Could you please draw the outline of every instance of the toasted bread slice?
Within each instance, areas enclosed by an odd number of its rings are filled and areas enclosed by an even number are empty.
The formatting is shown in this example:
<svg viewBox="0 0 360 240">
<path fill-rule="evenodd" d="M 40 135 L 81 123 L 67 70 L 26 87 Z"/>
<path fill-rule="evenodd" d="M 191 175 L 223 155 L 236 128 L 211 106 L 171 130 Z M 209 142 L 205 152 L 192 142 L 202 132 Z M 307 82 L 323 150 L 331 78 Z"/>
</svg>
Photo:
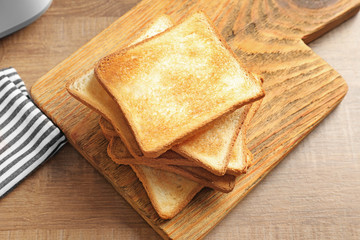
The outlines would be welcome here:
<svg viewBox="0 0 360 240">
<path fill-rule="evenodd" d="M 144 155 L 148 157 L 157 157 L 173 146 L 199 131 L 205 126 L 219 117 L 264 96 L 262 88 L 248 71 L 242 67 L 234 54 L 213 26 L 206 15 L 200 11 L 186 18 L 179 24 L 155 36 L 130 47 L 109 55 L 100 60 L 95 68 L 95 73 L 99 81 L 120 107 L 126 118 Z"/>
<path fill-rule="evenodd" d="M 147 166 L 137 165 L 130 165 L 143 185 L 154 208 L 160 217 L 164 219 L 171 219 L 187 205 L 191 200 L 203 187 L 201 184 L 195 182 L 183 177 L 173 173 L 165 171 L 152 168 Z"/>
</svg>

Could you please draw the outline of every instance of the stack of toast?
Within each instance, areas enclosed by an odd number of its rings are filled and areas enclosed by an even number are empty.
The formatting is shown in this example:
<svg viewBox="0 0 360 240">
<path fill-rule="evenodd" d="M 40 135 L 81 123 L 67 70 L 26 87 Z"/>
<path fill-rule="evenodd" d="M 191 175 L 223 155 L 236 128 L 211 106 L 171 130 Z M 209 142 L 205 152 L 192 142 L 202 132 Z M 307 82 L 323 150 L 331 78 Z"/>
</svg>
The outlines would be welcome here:
<svg viewBox="0 0 360 240">
<path fill-rule="evenodd" d="M 136 41 L 126 48 L 118 50 L 98 61 L 95 68 L 68 82 L 67 89 L 71 95 L 101 115 L 99 125 L 109 142 L 107 151 L 112 160 L 117 163 L 130 165 L 142 183 L 154 208 L 160 217 L 164 219 L 172 218 L 187 205 L 196 194 L 204 187 L 209 187 L 222 192 L 230 192 L 234 187 L 236 175 L 245 174 L 252 161 L 252 155 L 246 145 L 246 129 L 259 107 L 264 96 L 261 78 L 247 71 L 242 65 L 206 15 L 201 11 L 188 15 L 175 25 L 167 15 L 161 15 L 142 32 Z"/>
</svg>

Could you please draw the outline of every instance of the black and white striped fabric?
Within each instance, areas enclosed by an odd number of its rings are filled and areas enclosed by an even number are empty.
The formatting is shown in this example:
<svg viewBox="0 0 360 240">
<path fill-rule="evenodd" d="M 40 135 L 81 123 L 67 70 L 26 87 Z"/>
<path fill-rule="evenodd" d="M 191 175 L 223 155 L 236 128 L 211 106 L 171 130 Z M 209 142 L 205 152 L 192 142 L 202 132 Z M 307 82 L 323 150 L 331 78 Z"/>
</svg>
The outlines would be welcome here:
<svg viewBox="0 0 360 240">
<path fill-rule="evenodd" d="M 0 69 L 0 198 L 10 191 L 22 180 L 41 164 L 55 153 L 66 143 L 66 139 L 62 132 L 41 112 L 31 100 L 24 84 L 14 68 L 8 68 L 4 69 Z"/>
</svg>

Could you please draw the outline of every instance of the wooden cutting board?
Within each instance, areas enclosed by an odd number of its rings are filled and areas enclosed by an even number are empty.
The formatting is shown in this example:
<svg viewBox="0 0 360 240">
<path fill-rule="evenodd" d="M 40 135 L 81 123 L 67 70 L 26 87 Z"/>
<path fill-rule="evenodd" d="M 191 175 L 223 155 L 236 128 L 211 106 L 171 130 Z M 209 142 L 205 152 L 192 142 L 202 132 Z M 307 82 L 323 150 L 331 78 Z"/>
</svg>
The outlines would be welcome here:
<svg viewBox="0 0 360 240">
<path fill-rule="evenodd" d="M 65 60 L 37 81 L 31 89 L 32 97 L 37 104 L 64 132 L 73 146 L 97 169 L 105 176 L 114 187 L 155 230 L 164 238 L 179 238 L 190 239 L 203 237 L 273 168 L 325 117 L 333 110 L 346 94 L 347 86 L 344 80 L 330 66 L 314 53 L 303 43 L 311 41 L 355 14 L 360 9 L 360 1 L 340 1 L 330 0 L 326 1 L 284 0 L 252 1 L 248 0 L 194 1 L 167 1 L 163 0 L 149 1 L 144 0 L 134 8 Z M 141 184 L 129 167 L 116 165 L 108 157 L 106 153 L 107 142 L 102 135 L 98 126 L 99 116 L 72 98 L 64 88 L 67 80 L 80 75 L 92 67 L 98 59 L 128 44 L 136 38 L 141 29 L 161 13 L 169 14 L 176 21 L 187 13 L 200 9 L 205 11 L 213 20 L 234 51 L 250 70 L 264 77 L 265 99 L 248 132 L 249 146 L 255 157 L 255 164 L 246 175 L 239 177 L 235 188 L 231 193 L 225 194 L 208 189 L 202 190 L 185 209 L 173 219 L 168 221 L 161 220 L 153 209 Z"/>
</svg>

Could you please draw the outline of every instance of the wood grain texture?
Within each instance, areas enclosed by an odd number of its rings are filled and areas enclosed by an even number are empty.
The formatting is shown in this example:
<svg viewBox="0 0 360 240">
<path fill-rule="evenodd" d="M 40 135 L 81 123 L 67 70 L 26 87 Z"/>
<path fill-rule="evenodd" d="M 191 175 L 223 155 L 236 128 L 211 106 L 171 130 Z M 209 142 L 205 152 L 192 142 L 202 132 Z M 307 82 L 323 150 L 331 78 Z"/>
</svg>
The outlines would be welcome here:
<svg viewBox="0 0 360 240">
<path fill-rule="evenodd" d="M 325 217 L 328 215 L 315 210 L 317 209 L 308 204 L 316 204 L 317 199 L 315 196 L 314 200 L 310 199 L 302 198 L 302 201 L 297 201 L 304 204 L 303 207 L 298 207 L 304 211 L 308 208 L 312 209 L 315 213 L 315 219 L 309 219 L 306 221 L 315 222 L 319 221 L 320 225 L 317 225 L 320 227 L 313 227 L 311 228 L 309 224 L 307 229 L 311 229 L 310 232 L 320 232 L 319 235 L 310 235 L 304 231 L 299 230 L 304 227 L 301 226 L 307 226 L 305 218 L 303 223 L 297 222 L 298 225 L 294 224 L 292 227 L 286 224 L 287 221 L 296 221 L 294 217 L 288 216 L 288 212 L 285 210 L 290 207 L 280 207 L 283 206 L 287 206 L 297 199 L 300 199 L 302 195 L 301 193 L 294 193 L 290 194 L 290 198 L 288 202 L 281 203 L 280 201 L 276 202 L 276 195 L 286 195 L 287 192 L 292 192 L 291 188 L 283 187 L 285 183 L 282 183 L 282 181 L 288 182 L 292 182 L 296 184 L 298 179 L 302 180 L 305 182 L 309 181 L 301 175 L 295 169 L 291 172 L 292 176 L 287 174 L 283 175 L 280 174 L 279 178 L 279 182 L 275 186 L 278 188 L 270 188 L 274 190 L 273 191 L 279 193 L 277 194 L 273 194 L 271 199 L 261 196 L 258 197 L 257 202 L 259 202 L 260 210 L 250 205 L 249 210 L 243 209 L 244 211 L 238 213 L 238 217 L 234 219 L 233 224 L 231 224 L 235 227 L 236 231 L 232 231 L 228 229 L 223 232 L 223 237 L 250 236 L 257 237 L 261 238 L 261 236 L 269 236 L 268 230 L 273 233 L 274 233 L 273 237 L 280 236 L 286 236 L 286 233 L 293 231 L 293 228 L 298 229 L 297 233 L 294 236 L 300 237 L 302 233 L 310 238 L 313 236 L 323 236 L 324 237 L 328 234 L 332 233 L 335 236 L 342 236 L 340 235 L 336 235 L 336 231 L 330 229 L 327 225 L 321 224 L 322 219 L 328 219 L 328 221 L 335 221 Z M 264 75 L 266 74 L 268 78 L 273 79 L 271 84 L 270 83 L 266 86 L 271 90 L 277 89 L 276 87 L 277 81 L 282 81 L 285 79 L 291 83 L 294 88 L 298 87 L 298 89 L 303 89 L 304 86 L 314 86 L 310 84 L 315 84 L 315 80 L 321 79 L 320 80 L 325 83 L 322 86 L 326 92 L 327 91 L 325 79 L 327 75 L 326 74 L 332 75 L 332 71 L 321 59 L 318 61 L 319 58 L 315 55 L 304 45 L 300 41 L 283 37 L 278 37 L 277 32 L 274 38 L 279 39 L 283 39 L 281 40 L 285 43 L 283 44 L 276 43 L 279 45 L 274 47 L 274 48 L 287 46 L 286 41 L 290 41 L 289 47 L 288 49 L 290 53 L 293 52 L 293 48 L 296 49 L 298 44 L 301 45 L 301 53 L 305 53 L 306 57 L 304 62 L 305 66 L 304 69 L 310 69 L 310 68 L 314 62 L 314 69 L 309 76 L 314 77 L 312 82 L 305 81 L 303 86 L 299 86 L 295 83 L 300 79 L 306 77 L 306 76 L 302 77 L 300 73 L 302 70 L 295 68 L 296 64 L 288 66 L 293 70 L 287 72 L 283 69 L 276 69 L 274 70 L 272 64 L 265 65 L 266 61 L 261 62 L 262 66 L 261 71 Z M 287 135 L 285 134 L 290 133 L 293 131 L 303 131 L 305 134 L 307 130 L 306 128 L 302 129 L 300 124 L 303 118 L 314 116 L 318 113 L 323 114 L 320 110 L 318 111 L 310 112 L 302 111 L 298 111 L 290 112 L 300 119 L 296 121 L 289 124 L 295 128 L 288 127 L 282 132 L 272 132 L 271 129 L 267 129 L 268 135 L 263 135 L 259 136 L 256 134 L 256 130 L 252 130 L 248 133 L 256 140 L 251 141 L 251 146 L 254 148 L 253 151 L 256 151 L 256 156 L 262 156 L 261 153 L 265 156 L 269 153 L 267 152 L 262 153 L 261 149 L 257 148 L 257 141 L 262 142 L 263 146 L 266 146 L 274 142 L 277 142 L 281 144 L 286 148 L 286 142 L 282 143 L 281 141 L 277 140 L 276 136 Z M 87 191 L 83 191 L 81 196 L 77 199 L 85 199 L 92 200 L 87 202 L 97 202 L 93 209 L 91 205 L 87 206 L 83 206 L 79 212 L 82 212 L 83 216 L 89 216 L 88 218 L 84 219 L 86 228 L 91 228 L 91 226 L 95 227 L 98 226 L 98 221 L 104 221 L 100 214 L 100 216 L 94 216 L 92 220 L 90 216 L 95 213 L 107 212 L 106 211 L 106 207 L 94 197 L 88 196 L 86 194 L 93 194 L 99 196 L 96 192 Z M 267 228 L 267 230 L 262 230 L 254 225 L 251 229 L 255 232 L 250 232 L 243 226 L 251 226 L 244 222 L 248 221 L 250 220 L 246 220 L 246 216 L 250 217 L 259 223 L 266 221 L 260 218 L 270 219 L 266 217 L 268 216 L 263 216 L 263 213 L 267 207 L 276 204 L 272 202 L 273 199 L 276 203 L 277 208 L 275 208 L 273 213 L 269 212 L 269 214 L 275 214 L 277 210 L 282 213 L 282 218 L 278 217 L 275 221 L 281 225 L 278 225 L 284 228 L 280 231 L 275 226 L 277 225 L 270 225 L 274 227 Z M 38 236 L 39 238 L 44 235 L 49 234 L 46 236 L 56 236 L 50 234 L 61 234 L 62 237 L 67 236 L 75 238 L 81 236 L 85 236 L 82 234 L 87 234 L 87 236 L 90 236 L 92 232 L 95 236 L 102 231 L 96 231 L 94 230 L 85 232 L 87 231 L 82 230 L 74 230 L 72 231 L 66 230 L 62 232 L 61 231 L 55 232 L 57 231 L 42 231 L 40 230 L 35 233 L 34 231 L 28 231 L 19 230 L 11 232 L 13 234 L 3 235 L 4 236 L 25 236 L 20 234 L 26 234 L 26 233 Z M 76 166 L 72 166 L 71 161 L 68 165 L 68 169 L 66 166 L 63 167 L 65 171 L 69 171 L 68 175 L 61 175 L 60 172 L 50 174 L 51 177 L 53 174 L 64 177 L 65 176 L 69 176 L 67 177 L 73 176 L 72 178 L 74 179 L 73 188 L 75 187 L 75 191 L 74 189 L 72 194 L 69 196 L 62 196 L 62 194 L 59 194 L 60 198 L 58 199 L 60 200 L 57 204 L 58 208 L 61 202 L 65 202 L 71 205 L 70 199 L 74 196 L 78 194 L 80 188 L 76 188 L 75 185 L 77 181 L 81 182 L 83 178 L 78 177 L 74 177 L 77 173 Z M 232 47 L 236 49 L 237 53 L 247 52 L 246 44 L 250 42 L 252 37 L 258 37 L 268 39 L 272 39 L 274 36 L 274 34 L 270 32 L 271 33 L 259 31 L 259 24 L 257 24 L 254 29 L 255 29 L 251 34 L 247 34 L 248 38 L 241 40 L 243 44 L 236 45 L 237 41 L 234 41 Z M 51 221 L 49 216 L 48 222 L 53 225 L 51 226 L 57 227 L 67 225 L 67 228 L 74 228 L 71 226 L 76 226 L 81 223 L 82 219 L 80 218 L 76 218 L 76 221 L 71 221 L 68 223 L 60 218 L 55 221 Z M 268 45 L 267 41 L 258 41 L 265 45 L 258 49 L 261 54 L 266 57 L 270 56 L 274 57 L 275 55 L 278 62 L 276 63 L 286 62 L 290 59 L 281 59 L 281 54 L 276 56 L 276 53 L 272 53 L 268 54 L 268 50 L 269 45 Z M 352 225 L 350 224 L 346 225 L 342 228 L 339 227 L 334 229 L 350 232 L 348 236 L 356 236 L 358 233 L 353 226 L 359 223 L 359 219 L 353 218 L 355 220 Z M 31 184 L 29 189 L 33 189 L 29 192 L 21 194 L 27 196 L 31 196 L 31 191 L 40 191 L 41 193 L 41 189 L 44 189 L 46 182 L 39 182 L 39 185 L 34 185 L 34 181 L 38 181 L 37 178 L 32 178 L 30 184 Z M 252 52 L 242 60 L 246 60 L 248 64 L 254 68 L 256 68 L 255 64 L 251 65 L 252 61 L 261 61 L 262 57 L 252 57 L 255 59 L 251 60 Z M 269 112 L 276 112 L 276 107 L 271 106 L 270 101 L 275 101 L 272 98 L 268 100 L 267 104 L 262 107 Z M 329 189 L 328 184 L 324 182 L 322 186 L 320 183 L 320 187 L 324 189 L 323 192 L 336 195 L 341 196 L 340 193 L 334 192 L 330 190 L 325 189 Z M 325 172 L 320 172 L 320 175 L 311 179 L 315 180 L 324 178 L 329 181 L 332 181 L 330 175 L 326 175 Z M 109 222 L 102 223 L 103 226 L 114 226 L 117 218 L 112 218 L 111 217 L 104 220 Z M 45 222 L 41 222 L 35 218 L 30 216 L 28 219 L 36 221 L 38 226 L 45 228 L 50 227 Z M 112 199 L 116 202 L 117 197 L 112 194 L 105 194 L 103 199 L 107 204 L 108 199 Z M 12 218 L 12 220 L 10 223 L 6 223 L 5 230 L 7 225 L 9 229 L 14 229 L 18 220 Z M 69 115 L 77 117 L 85 113 L 81 111 L 78 113 L 75 112 L 80 109 L 69 111 Z M 320 97 L 315 101 L 320 107 L 323 100 L 331 97 L 322 96 L 318 96 Z M 303 167 L 305 172 L 309 172 L 309 176 L 311 177 L 311 170 L 305 167 L 307 166 L 301 163 L 297 166 Z M 218 221 L 218 219 L 213 217 L 215 215 L 210 215 L 203 218 L 206 220 L 213 220 Z M 34 201 L 31 205 L 36 209 L 41 211 L 41 207 L 36 204 L 38 202 Z M 112 231 L 112 234 L 107 234 L 106 237 L 110 238 L 114 238 L 119 231 L 117 232 Z M 275 76 L 280 73 L 287 76 L 283 79 L 278 80 Z M 324 202 L 329 204 L 327 206 L 336 206 L 333 202 L 325 199 Z M 338 184 L 337 186 L 341 186 L 346 189 L 350 189 L 347 186 L 352 183 L 343 181 L 343 183 L 348 185 L 343 186 Z M 356 206 L 355 201 L 352 206 L 348 205 L 347 211 L 352 208 L 359 209 Z M 210 190 L 202 194 L 210 196 L 215 197 Z M 254 129 L 257 124 L 264 123 L 264 120 L 258 119 L 253 128 Z M 297 59 L 301 59 L 301 57 L 296 58 L 296 55 L 291 55 L 290 58 L 291 59 L 295 57 L 294 61 L 290 63 L 295 63 Z M 129 225 L 133 231 L 133 234 L 136 230 L 136 226 L 130 223 Z M 311 186 L 310 191 L 312 190 L 313 194 L 316 195 L 316 188 Z M 354 213 L 346 212 L 347 216 L 356 216 L 356 212 Z M 236 223 L 238 219 L 243 220 L 244 224 L 240 225 Z M 67 216 L 71 216 L 71 212 L 67 214 L 66 212 L 61 214 L 65 218 Z M 45 214 L 39 218 L 46 219 L 46 215 L 51 216 L 51 213 Z M 66 155 L 64 151 L 68 151 L 70 149 L 68 148 L 64 150 L 59 154 Z M 308 106 L 306 100 L 300 103 L 305 106 Z M 243 32 L 245 33 L 249 33 L 249 29 L 247 27 L 248 31 L 240 30 L 239 33 Z M 279 120 L 277 115 L 273 115 L 272 118 L 276 120 Z M 54 211 L 58 211 L 54 205 L 50 210 Z M 125 211 L 125 213 L 129 214 L 130 218 L 132 214 L 131 211 Z M 60 107 L 56 107 L 53 104 L 53 108 L 58 110 L 63 108 Z M 336 208 L 338 209 L 336 213 L 340 214 L 342 208 Z M 46 204 L 47 203 L 45 198 L 45 203 L 40 205 L 49 206 L 50 203 Z M 146 230 L 145 235 L 141 235 L 142 233 L 136 236 L 147 236 L 148 232 Z M 92 113 L 85 112 L 91 115 L 87 116 L 90 119 L 92 119 Z M 86 170 L 95 174 L 95 172 L 90 170 L 92 168 L 87 168 Z M 317 94 L 311 95 L 312 91 L 309 91 L 309 98 Z M 282 122 L 279 121 L 275 124 L 279 124 L 276 126 L 281 126 Z M 320 119 L 310 119 L 315 123 Z M 285 101 L 287 99 L 280 99 L 276 98 L 275 100 Z M 274 156 L 270 155 L 271 159 L 276 159 L 276 155 Z M 18 192 L 14 192 L 17 193 L 17 199 L 21 199 Z M 21 209 L 25 210 L 30 208 L 24 206 Z M 122 217 L 121 219 L 128 219 L 127 215 Z M 294 110 L 293 107 L 288 106 L 289 110 Z M 314 147 L 313 153 L 316 154 L 316 147 Z M 25 226 L 27 221 L 25 219 L 25 225 L 23 222 L 21 226 Z M 31 226 L 31 221 L 28 221 L 28 226 Z M 271 187 L 270 183 L 264 186 Z M 101 183 L 94 183 L 97 185 L 101 186 Z M 333 103 L 329 102 L 329 106 L 332 106 Z M 301 212 L 296 215 L 301 217 Z M 113 225 L 111 225 L 112 220 L 110 219 L 114 219 Z M 200 229 L 195 229 L 192 234 L 194 234 L 194 231 L 198 231 Z M 92 178 L 84 178 L 90 181 Z M 171 229 L 171 226 L 167 225 L 168 229 Z M 352 135 L 348 137 L 351 138 L 351 136 L 355 136 L 353 132 Z M 102 229 L 105 229 L 103 233 L 107 231 L 105 227 Z M 80 171 L 84 174 L 87 171 Z M 217 198 L 214 202 L 220 201 Z M 289 92 L 287 96 L 292 96 Z M 265 108 L 265 106 L 269 106 L 269 109 Z M 343 167 L 337 166 L 341 170 Z M 128 178 L 129 179 L 133 178 L 130 175 Z M 98 188 L 93 188 L 93 187 L 89 189 L 100 189 Z M 6 202 L 10 207 L 9 201 Z M 47 94 L 45 90 L 43 94 Z M 296 106 L 297 102 L 292 106 Z M 94 120 L 97 116 L 93 116 Z M 75 126 L 78 122 L 74 122 Z M 239 36 L 237 33 L 235 37 Z M 350 108 L 350 109 L 355 110 L 357 109 Z M 324 159 L 319 161 L 325 161 L 324 157 Z M 100 177 L 98 181 L 101 182 Z M 124 211 L 122 208 L 120 212 Z M 6 217 L 6 210 L 4 215 Z M 78 200 L 79 205 L 81 202 Z M 321 235 L 321 233 L 325 234 L 326 235 Z M 57 75 L 61 77 L 61 74 Z M 336 83 L 339 80 L 335 80 Z M 286 138 L 284 141 L 288 141 Z M 353 145 L 352 148 L 356 148 Z M 282 154 L 281 150 L 279 154 Z M 258 160 L 262 162 L 262 159 Z M 266 167 L 272 167 L 271 165 Z M 339 174 L 338 177 L 342 177 Z M 35 188 L 31 188 L 32 185 Z M 69 189 L 67 193 L 70 193 Z M 104 192 L 108 192 L 105 189 Z M 8 217 L 11 214 L 7 214 Z M 300 225 L 304 223 L 306 225 Z M 238 233 L 240 235 L 234 235 Z M 124 236 L 130 236 L 129 234 Z M 322 66 L 324 63 L 325 67 Z M 282 88 L 283 86 L 279 83 Z M 213 204 L 208 202 L 210 205 Z M 292 142 L 289 140 L 290 144 Z M 152 207 L 150 205 L 149 209 Z M 221 232 L 223 231 L 219 230 L 221 234 Z M 55 179 L 54 183 L 57 180 Z M 19 208 L 18 210 L 22 211 Z M 105 211 L 102 211 L 103 208 Z M 132 222 L 129 219 L 128 221 Z M 332 86 L 328 86 L 331 88 Z M 297 89 L 293 89 L 294 91 Z M 51 95 L 52 93 L 48 93 Z M 345 160 L 345 164 L 347 163 Z M 97 207 L 101 209 L 97 209 Z M 310 157 L 307 158 L 311 159 Z M 305 64 L 308 63 L 308 65 Z M 273 82 L 276 81 L 276 83 Z M 4 207 L 4 205 L 1 206 Z M 111 211 L 111 209 L 108 210 Z M 325 75 L 320 75 L 323 74 Z M 352 156 L 347 156 L 350 157 Z M 56 206 L 56 201 L 55 204 Z M 308 215 L 311 216 L 313 215 Z M 234 228 L 229 228 L 232 229 Z M 55 235 L 58 236 L 60 235 Z"/>
</svg>

